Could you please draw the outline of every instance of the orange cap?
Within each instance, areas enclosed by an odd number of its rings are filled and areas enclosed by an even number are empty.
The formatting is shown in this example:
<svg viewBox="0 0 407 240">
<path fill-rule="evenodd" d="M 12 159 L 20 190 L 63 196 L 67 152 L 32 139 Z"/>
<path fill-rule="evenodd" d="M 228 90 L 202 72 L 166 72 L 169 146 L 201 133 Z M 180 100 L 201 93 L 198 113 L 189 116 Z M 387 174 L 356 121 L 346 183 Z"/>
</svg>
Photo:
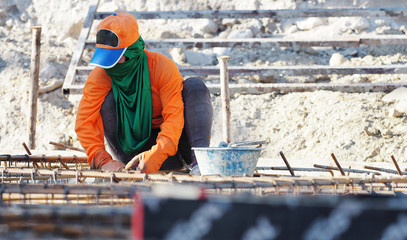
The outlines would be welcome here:
<svg viewBox="0 0 407 240">
<path fill-rule="evenodd" d="M 107 17 L 101 21 L 97 28 L 97 32 L 103 29 L 109 30 L 116 34 L 118 38 L 118 46 L 115 47 L 103 44 L 97 43 L 97 48 L 117 49 L 126 48 L 130 46 L 138 40 L 140 36 L 139 31 L 138 24 L 136 18 L 132 14 L 125 12 L 121 12 L 113 14 Z"/>
<path fill-rule="evenodd" d="M 90 65 L 98 66 L 104 68 L 110 68 L 116 65 L 128 47 L 130 46 L 138 40 L 140 36 L 138 26 L 136 19 L 131 13 L 121 12 L 109 16 L 101 21 L 97 28 L 96 41 L 96 50 L 90 62 Z"/>
</svg>

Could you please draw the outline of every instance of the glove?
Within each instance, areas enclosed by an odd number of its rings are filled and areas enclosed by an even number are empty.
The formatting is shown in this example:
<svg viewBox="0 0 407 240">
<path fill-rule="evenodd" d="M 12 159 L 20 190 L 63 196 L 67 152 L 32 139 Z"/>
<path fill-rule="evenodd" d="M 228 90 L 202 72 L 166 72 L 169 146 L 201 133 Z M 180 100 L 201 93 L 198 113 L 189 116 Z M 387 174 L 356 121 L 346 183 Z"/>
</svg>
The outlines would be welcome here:
<svg viewBox="0 0 407 240">
<path fill-rule="evenodd" d="M 165 160 L 167 159 L 168 155 L 172 155 L 176 154 L 176 147 L 172 141 L 168 137 L 162 136 L 157 139 L 157 144 L 155 145 L 149 150 L 141 153 L 139 157 L 140 162 L 138 168 L 144 173 L 157 173 Z"/>
<path fill-rule="evenodd" d="M 144 169 L 144 163 L 143 158 L 144 158 L 143 154 L 139 154 L 134 157 L 126 164 L 125 169 L 126 170 L 134 169 L 143 171 Z"/>
<path fill-rule="evenodd" d="M 121 171 L 126 166 L 120 161 L 113 160 L 111 156 L 106 150 L 102 148 L 95 153 L 91 161 L 91 166 L 90 164 L 91 169 L 101 169 L 105 171 Z"/>
</svg>

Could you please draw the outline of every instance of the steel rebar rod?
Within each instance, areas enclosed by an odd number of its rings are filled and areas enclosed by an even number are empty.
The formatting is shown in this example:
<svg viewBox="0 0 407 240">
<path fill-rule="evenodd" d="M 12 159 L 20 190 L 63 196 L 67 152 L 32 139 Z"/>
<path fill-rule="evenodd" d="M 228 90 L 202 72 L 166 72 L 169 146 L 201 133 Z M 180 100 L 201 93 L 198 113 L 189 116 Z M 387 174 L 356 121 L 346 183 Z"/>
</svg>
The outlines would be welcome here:
<svg viewBox="0 0 407 240">
<path fill-rule="evenodd" d="M 403 173 L 400 168 L 394 156 L 392 154 L 391 158 L 394 164 L 399 175 L 403 175 Z"/>
<path fill-rule="evenodd" d="M 345 176 L 345 173 L 342 168 L 335 156 L 334 153 L 331 153 L 331 157 L 332 157 L 340 172 L 342 176 Z"/>
<path fill-rule="evenodd" d="M 22 144 L 28 155 L 32 155 L 32 154 L 25 142 L 22 143 Z"/>
<path fill-rule="evenodd" d="M 297 171 L 301 171 L 308 172 L 306 171 L 313 172 L 330 172 L 330 170 L 328 169 L 313 168 L 291 167 L 291 168 L 294 172 Z M 285 166 L 275 167 L 270 167 L 263 166 L 259 167 L 256 167 L 257 172 L 258 171 L 261 170 L 269 170 L 282 171 L 286 171 L 289 169 Z"/>
<path fill-rule="evenodd" d="M 295 176 L 294 172 L 291 167 L 285 156 L 281 150 L 279 153 L 287 167 L 291 175 L 291 176 Z"/>
<path fill-rule="evenodd" d="M 398 171 L 391 169 L 382 168 L 371 166 L 370 166 L 364 165 L 366 166 L 362 166 L 366 169 L 368 169 L 378 171 L 394 174 L 400 175 Z M 402 174 L 405 175 L 407 174 L 407 172 L 403 171 L 402 170 Z"/>
<path fill-rule="evenodd" d="M 0 155 L 0 161 L 24 162 L 28 161 L 45 162 L 59 162 L 61 161 L 65 163 L 88 163 L 87 160 L 87 156 L 75 156 L 77 155 L 69 156 L 56 156 L 36 155 Z"/>
<path fill-rule="evenodd" d="M 60 147 L 73 150 L 86 153 L 87 152 L 83 149 L 80 149 L 75 147 L 66 145 L 61 143 L 58 143 L 51 141 L 50 140 L 49 144 Z"/>
<path fill-rule="evenodd" d="M 364 170 L 355 169 L 347 168 L 343 168 L 341 169 L 345 172 L 352 173 L 358 173 L 365 174 L 363 173 L 369 174 L 382 175 L 378 172 L 376 172 Z M 320 169 L 333 170 L 339 171 L 340 170 L 336 167 L 328 166 L 324 165 L 314 164 L 313 166 L 316 168 Z"/>
</svg>

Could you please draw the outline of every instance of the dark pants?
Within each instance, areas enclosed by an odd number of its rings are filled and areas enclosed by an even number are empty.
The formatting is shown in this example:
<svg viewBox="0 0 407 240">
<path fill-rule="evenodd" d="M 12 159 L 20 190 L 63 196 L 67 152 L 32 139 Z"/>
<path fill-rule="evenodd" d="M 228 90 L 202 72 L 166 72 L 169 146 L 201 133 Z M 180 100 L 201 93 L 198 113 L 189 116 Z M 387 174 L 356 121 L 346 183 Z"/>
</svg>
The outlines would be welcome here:
<svg viewBox="0 0 407 240">
<path fill-rule="evenodd" d="M 209 91 L 204 83 L 199 78 L 189 78 L 184 81 L 183 86 L 182 96 L 184 104 L 184 124 L 183 129 L 178 146 L 178 151 L 187 164 L 196 163 L 196 159 L 191 147 L 208 147 L 210 142 L 213 112 Z M 140 153 L 151 149 L 152 146 L 156 144 L 156 139 L 161 129 L 152 129 L 150 137 L 146 143 L 140 151 L 134 154 L 126 154 L 121 148 L 117 139 L 117 128 L 116 105 L 112 91 L 110 91 L 105 98 L 100 111 L 103 122 L 105 137 L 109 146 L 119 160 L 126 164 L 129 161 L 135 156 Z M 168 170 L 181 169 L 183 166 L 176 154 L 167 158 L 159 170 Z"/>
</svg>

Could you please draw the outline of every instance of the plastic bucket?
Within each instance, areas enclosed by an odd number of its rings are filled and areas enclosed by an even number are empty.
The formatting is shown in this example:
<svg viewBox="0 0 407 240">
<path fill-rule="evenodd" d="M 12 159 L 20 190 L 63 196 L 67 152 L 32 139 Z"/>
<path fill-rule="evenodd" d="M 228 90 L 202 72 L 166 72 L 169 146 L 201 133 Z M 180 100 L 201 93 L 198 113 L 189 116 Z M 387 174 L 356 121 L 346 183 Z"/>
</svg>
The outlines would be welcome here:
<svg viewBox="0 0 407 240">
<path fill-rule="evenodd" d="M 211 147 L 206 148 L 191 148 L 194 150 L 197 160 L 201 174 L 202 175 L 209 175 L 232 176 L 253 176 L 260 154 L 263 149 L 259 148 L 241 147 L 231 148 Z"/>
</svg>

